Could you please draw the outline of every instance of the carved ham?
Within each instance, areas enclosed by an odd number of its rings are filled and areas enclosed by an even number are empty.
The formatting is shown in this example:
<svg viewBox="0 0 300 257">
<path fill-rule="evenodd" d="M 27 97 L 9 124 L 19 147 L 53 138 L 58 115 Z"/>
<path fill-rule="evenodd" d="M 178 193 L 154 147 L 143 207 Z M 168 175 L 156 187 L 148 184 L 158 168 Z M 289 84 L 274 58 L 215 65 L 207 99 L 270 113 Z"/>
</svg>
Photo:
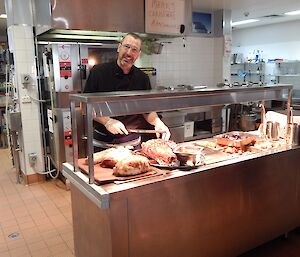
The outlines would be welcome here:
<svg viewBox="0 0 300 257">
<path fill-rule="evenodd" d="M 162 165 L 177 165 L 178 161 L 176 155 L 172 150 L 176 147 L 176 143 L 171 141 L 167 141 L 160 139 L 153 139 L 141 144 L 142 145 L 142 150 L 144 154 L 153 159 L 159 164 Z"/>
<path fill-rule="evenodd" d="M 140 174 L 146 172 L 150 169 L 150 166 L 148 158 L 140 155 L 131 155 L 129 156 L 119 161 L 118 161 L 113 169 L 113 174 L 116 176 L 127 176 Z"/>
<path fill-rule="evenodd" d="M 125 158 L 126 158 L 132 154 L 131 150 L 128 149 L 124 147 L 119 147 L 115 148 L 111 148 L 95 153 L 94 154 L 94 164 L 100 163 L 100 166 L 110 168 L 114 167 L 117 162 Z M 86 158 L 85 163 L 88 164 L 88 159 L 87 160 Z"/>
</svg>

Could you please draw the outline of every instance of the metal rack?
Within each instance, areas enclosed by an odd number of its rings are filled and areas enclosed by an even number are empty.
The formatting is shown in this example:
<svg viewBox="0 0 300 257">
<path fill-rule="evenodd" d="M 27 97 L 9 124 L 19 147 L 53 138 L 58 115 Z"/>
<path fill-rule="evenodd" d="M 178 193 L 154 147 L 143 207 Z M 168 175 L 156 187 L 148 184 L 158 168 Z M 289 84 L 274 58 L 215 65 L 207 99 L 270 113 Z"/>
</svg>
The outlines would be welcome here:
<svg viewBox="0 0 300 257">
<path fill-rule="evenodd" d="M 236 82 L 249 83 L 264 83 L 265 81 L 264 74 L 265 76 L 265 63 L 263 62 L 251 63 L 246 62 L 242 63 L 235 63 L 231 64 L 231 81 L 232 83 Z M 236 77 L 240 79 L 237 81 Z M 241 75 L 245 75 L 243 76 L 241 78 Z"/>
<path fill-rule="evenodd" d="M 87 154 L 89 162 L 89 183 L 94 185 L 93 144 L 93 117 L 95 112 L 99 116 L 114 116 L 144 113 L 155 111 L 160 111 L 181 110 L 203 106 L 213 106 L 254 101 L 283 100 L 283 94 L 288 90 L 288 109 L 287 114 L 289 119 L 291 96 L 293 85 L 277 85 L 275 86 L 267 86 L 243 88 L 234 88 L 206 89 L 186 91 L 160 91 L 156 90 L 146 91 L 134 91 L 102 93 L 86 94 L 76 94 L 70 95 L 71 111 L 73 138 L 73 152 L 74 150 L 73 162 L 74 172 L 78 171 L 78 123 L 76 115 L 76 107 L 81 104 L 82 110 L 86 115 L 87 143 Z"/>
</svg>

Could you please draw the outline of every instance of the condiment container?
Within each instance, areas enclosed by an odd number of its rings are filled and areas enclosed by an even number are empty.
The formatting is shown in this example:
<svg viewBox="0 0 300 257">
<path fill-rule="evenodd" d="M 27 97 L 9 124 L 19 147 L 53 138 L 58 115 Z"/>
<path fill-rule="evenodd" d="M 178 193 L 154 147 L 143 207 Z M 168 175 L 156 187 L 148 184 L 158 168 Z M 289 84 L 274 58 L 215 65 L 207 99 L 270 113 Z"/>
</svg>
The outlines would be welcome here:
<svg viewBox="0 0 300 257">
<path fill-rule="evenodd" d="M 249 113 L 243 113 L 241 114 L 240 127 L 242 131 L 252 131 L 256 129 L 256 114 L 255 112 L 251 112 Z"/>
<path fill-rule="evenodd" d="M 286 140 L 287 144 L 292 145 L 300 145 L 300 125 L 296 123 L 289 123 L 287 124 L 286 133 Z"/>
<path fill-rule="evenodd" d="M 279 134 L 280 124 L 277 122 L 268 121 L 266 125 L 266 135 L 269 140 L 279 140 Z"/>
</svg>

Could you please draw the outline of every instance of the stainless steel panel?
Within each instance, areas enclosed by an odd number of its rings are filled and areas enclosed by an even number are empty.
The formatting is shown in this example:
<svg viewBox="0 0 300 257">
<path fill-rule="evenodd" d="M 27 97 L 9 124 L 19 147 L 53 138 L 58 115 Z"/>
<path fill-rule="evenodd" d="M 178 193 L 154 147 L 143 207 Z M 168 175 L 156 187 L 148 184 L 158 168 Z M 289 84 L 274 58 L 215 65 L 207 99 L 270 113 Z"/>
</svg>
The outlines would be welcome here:
<svg viewBox="0 0 300 257">
<path fill-rule="evenodd" d="M 180 126 L 178 127 L 170 127 L 169 129 L 171 134 L 171 138 L 169 138 L 177 143 L 185 142 L 184 141 L 184 126 Z"/>
<path fill-rule="evenodd" d="M 227 166 L 204 173 L 200 173 L 182 177 L 180 180 L 157 184 L 150 188 L 142 188 L 138 191 L 127 193 L 130 257 L 170 256 L 175 257 L 187 256 L 192 257 L 227 257 L 236 256 L 256 246 L 297 227 L 299 223 L 299 208 L 297 198 L 299 190 L 299 179 L 300 169 L 290 163 L 297 162 L 297 155 L 295 151 L 279 154 L 277 158 L 271 156 Z"/>
<path fill-rule="evenodd" d="M 70 92 L 77 93 L 82 92 L 82 88 L 83 86 L 81 82 L 80 76 L 80 72 L 78 71 L 78 67 L 80 63 L 79 46 L 78 44 L 70 44 L 60 43 L 58 44 L 52 44 L 53 66 L 54 74 L 55 86 L 55 90 L 56 92 L 65 93 L 72 93 Z M 60 46 L 66 46 L 66 48 L 70 48 L 70 55 L 69 57 L 69 53 L 65 53 L 68 57 L 68 59 L 70 58 L 71 66 L 71 75 L 69 85 L 69 89 L 64 88 L 63 81 L 64 83 L 64 78 L 61 78 L 60 71 L 60 62 L 64 61 L 63 58 L 61 50 L 59 50 Z"/>
<path fill-rule="evenodd" d="M 292 85 L 280 85 L 278 86 L 268 86 L 247 88 L 208 89 L 188 91 L 183 94 L 181 91 L 163 92 L 154 90 L 150 91 L 138 91 L 105 93 L 83 94 L 70 96 L 70 100 L 80 101 L 86 103 L 92 104 L 98 116 L 113 116 L 130 114 L 135 113 L 144 113 L 154 111 L 179 110 L 201 106 L 210 106 L 235 103 L 264 100 L 278 99 L 282 99 L 282 92 L 287 89 L 292 89 Z"/>
<path fill-rule="evenodd" d="M 34 2 L 33 8 L 34 24 L 35 22 L 36 31 L 37 35 L 38 35 L 47 31 L 52 28 L 51 11 L 51 5 L 50 0 L 34 0 L 31 2 Z"/>
<path fill-rule="evenodd" d="M 80 0 L 58 0 L 54 1 L 52 0 L 52 20 L 54 28 L 84 30 L 107 31 L 125 31 L 144 32 L 144 1 L 136 0 L 123 0 L 121 5 L 119 0 L 107 0 L 99 2 L 98 0 L 89 0 L 88 2 Z"/>
<path fill-rule="evenodd" d="M 84 132 L 84 126 L 80 109 L 75 109 L 76 120 L 77 124 L 76 130 L 71 134 L 72 138 L 72 143 L 76 143 L 77 148 L 74 148 L 70 145 L 66 144 L 65 131 L 64 127 L 65 123 L 65 116 L 71 110 L 68 108 L 55 108 L 53 111 L 53 129 L 54 129 L 53 133 L 49 132 L 50 145 L 51 149 L 50 154 L 51 155 L 56 167 L 60 171 L 62 171 L 62 166 L 64 162 L 73 163 L 73 149 L 80 149 L 77 154 L 81 156 L 85 155 L 85 148 L 84 143 L 85 143 L 82 139 Z"/>
<path fill-rule="evenodd" d="M 33 25 L 32 18 L 32 4 L 31 0 L 5 0 L 5 8 L 7 15 L 7 27 L 9 27 L 13 25 L 27 25 L 31 26 Z"/>
<path fill-rule="evenodd" d="M 21 131 L 22 126 L 21 113 L 22 112 L 8 112 L 9 123 L 8 124 L 10 130 L 13 131 Z"/>
<path fill-rule="evenodd" d="M 62 165 L 66 160 L 66 154 L 64 138 L 63 117 L 63 112 L 69 110 L 67 109 L 56 108 L 52 110 L 53 114 L 53 133 L 49 132 L 51 141 L 50 142 L 50 146 L 55 148 L 51 148 L 51 155 L 55 165 L 57 169 L 61 171 L 62 169 Z"/>
<path fill-rule="evenodd" d="M 165 112 L 161 113 L 161 118 L 164 123 L 169 127 L 173 127 L 182 126 L 184 123 L 185 118 L 185 114 L 181 112 L 175 111 L 171 112 Z"/>
</svg>

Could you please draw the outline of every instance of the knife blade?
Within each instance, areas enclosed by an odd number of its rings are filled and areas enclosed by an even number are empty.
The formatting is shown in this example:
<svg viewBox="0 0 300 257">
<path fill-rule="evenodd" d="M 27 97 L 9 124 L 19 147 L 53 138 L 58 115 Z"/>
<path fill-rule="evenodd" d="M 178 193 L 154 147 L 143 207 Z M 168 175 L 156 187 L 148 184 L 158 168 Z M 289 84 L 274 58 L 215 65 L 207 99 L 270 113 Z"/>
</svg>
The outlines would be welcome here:
<svg viewBox="0 0 300 257">
<path fill-rule="evenodd" d="M 166 131 L 159 130 L 155 130 L 139 129 L 127 129 L 128 132 L 137 133 L 166 133 Z"/>
</svg>

